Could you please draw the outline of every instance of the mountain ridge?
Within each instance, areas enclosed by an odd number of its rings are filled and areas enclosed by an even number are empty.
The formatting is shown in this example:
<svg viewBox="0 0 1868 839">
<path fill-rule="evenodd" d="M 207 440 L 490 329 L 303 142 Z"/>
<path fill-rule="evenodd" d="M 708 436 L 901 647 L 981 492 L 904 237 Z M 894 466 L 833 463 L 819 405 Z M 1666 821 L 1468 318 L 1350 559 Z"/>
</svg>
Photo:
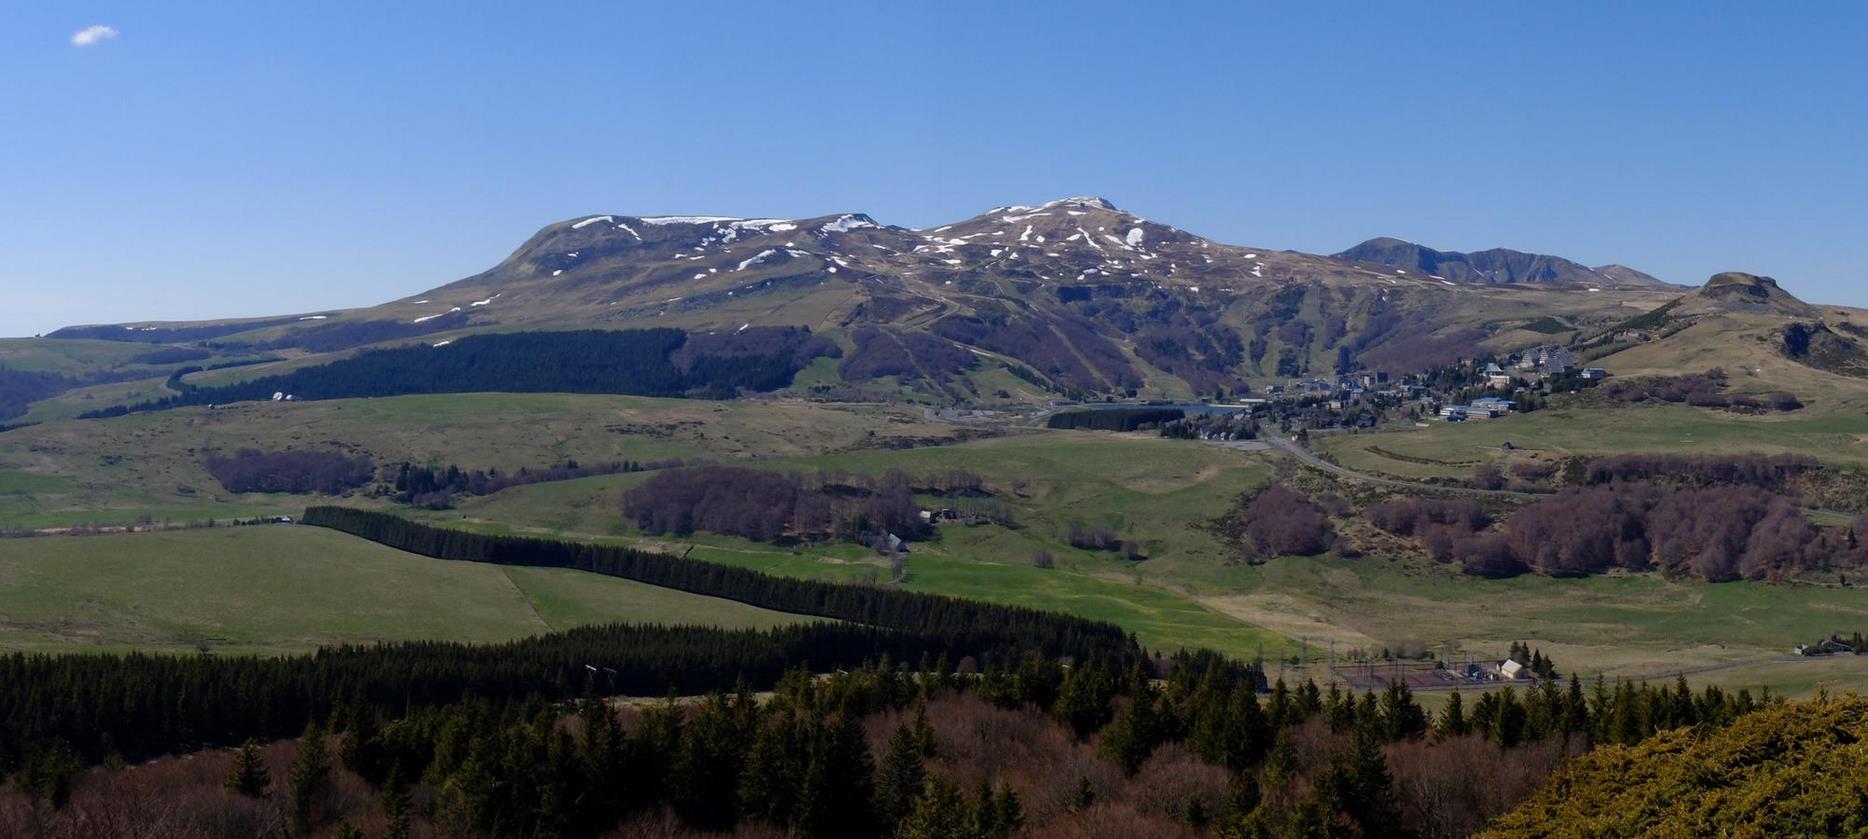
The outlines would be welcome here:
<svg viewBox="0 0 1868 839">
<path fill-rule="evenodd" d="M 1637 287 L 1660 287 L 1668 285 L 1652 275 L 1619 265 L 1592 268 L 1564 257 L 1533 253 L 1501 247 L 1472 252 L 1444 251 L 1399 238 L 1383 236 L 1367 240 L 1331 256 L 1349 261 L 1419 271 L 1437 279 L 1458 282 L 1494 284 L 1529 283 L 1556 284 L 1593 288 L 1628 286 Z"/>
<path fill-rule="evenodd" d="M 486 271 L 372 307 L 212 324 L 137 323 L 66 328 L 53 336 L 210 343 L 219 347 L 298 356 L 417 342 L 440 344 L 477 332 L 672 327 L 702 334 L 771 326 L 804 327 L 838 342 L 845 354 L 814 380 L 878 397 L 902 390 L 963 402 L 1005 393 L 1182 399 L 1358 370 L 1400 372 L 1550 341 L 1551 322 L 1593 335 L 1678 298 L 1682 290 L 1618 265 L 1595 270 L 1564 258 L 1499 249 L 1469 254 L 1433 250 L 1397 239 L 1376 239 L 1336 256 L 1222 243 L 1121 209 L 1107 197 L 1076 196 L 993 208 L 970 218 L 920 229 L 891 225 L 858 211 L 798 218 L 598 213 L 547 223 Z"/>
</svg>

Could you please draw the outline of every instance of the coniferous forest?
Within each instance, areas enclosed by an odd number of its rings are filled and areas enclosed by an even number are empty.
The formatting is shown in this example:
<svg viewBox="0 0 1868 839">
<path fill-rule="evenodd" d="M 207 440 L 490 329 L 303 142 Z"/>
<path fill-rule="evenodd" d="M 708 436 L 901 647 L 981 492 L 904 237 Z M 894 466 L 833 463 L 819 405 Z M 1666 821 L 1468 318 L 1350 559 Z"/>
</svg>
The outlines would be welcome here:
<svg viewBox="0 0 1868 839">
<path fill-rule="evenodd" d="M 475 392 L 556 392 L 729 398 L 743 391 L 768 391 L 788 386 L 796 372 L 820 355 L 837 355 L 837 346 L 799 327 L 752 328 L 733 336 L 693 336 L 676 329 L 598 330 L 472 335 L 442 346 L 421 345 L 374 350 L 326 364 L 223 386 L 186 388 L 172 397 L 131 406 L 119 406 L 86 414 L 87 419 L 184 406 L 267 400 L 278 394 L 304 400 Z"/>
</svg>

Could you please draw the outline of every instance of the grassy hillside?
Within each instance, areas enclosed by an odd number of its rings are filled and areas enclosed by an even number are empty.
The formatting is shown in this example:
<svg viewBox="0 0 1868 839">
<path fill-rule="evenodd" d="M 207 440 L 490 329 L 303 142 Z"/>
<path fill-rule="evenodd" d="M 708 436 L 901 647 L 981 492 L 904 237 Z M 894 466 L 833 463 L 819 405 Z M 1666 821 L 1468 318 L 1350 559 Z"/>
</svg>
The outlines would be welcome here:
<svg viewBox="0 0 1868 839">
<path fill-rule="evenodd" d="M 92 421 L 50 423 L 0 434 L 0 528 L 58 527 L 81 523 L 122 523 L 144 515 L 181 520 L 234 517 L 304 507 L 305 498 L 232 495 L 224 491 L 200 466 L 205 451 L 242 448 L 343 450 L 370 454 L 379 464 L 404 461 L 482 469 L 550 466 L 572 459 L 590 463 L 678 458 L 736 459 L 799 455 L 890 444 L 891 439 L 950 436 L 954 429 L 922 419 L 920 412 L 877 406 L 824 406 L 795 401 L 708 401 L 558 394 L 466 394 L 288 403 L 248 403 L 214 409 L 192 408 Z M 9 481 L 35 481 L 31 493 L 8 491 Z"/>
<path fill-rule="evenodd" d="M 1313 438 L 1313 445 L 1343 465 L 1357 470 L 1413 477 L 1470 477 L 1476 464 L 1532 454 L 1598 456 L 1625 452 L 1805 454 L 1837 466 L 1868 466 L 1868 401 L 1850 401 L 1780 414 L 1751 415 L 1680 405 L 1600 406 L 1562 405 L 1551 409 L 1484 422 L 1430 423 L 1427 427 L 1398 432 L 1321 436 Z M 1507 453 L 1505 443 L 1510 443 L 1515 452 Z"/>
<path fill-rule="evenodd" d="M 1491 581 L 1463 576 L 1444 566 L 1381 558 L 1282 558 L 1258 567 L 1232 562 L 1233 551 L 1201 527 L 1271 475 L 1268 464 L 1253 456 L 1192 443 L 1131 436 L 1060 432 L 987 440 L 933 449 L 863 453 L 768 461 L 769 468 L 835 467 L 873 473 L 896 467 L 913 473 L 944 466 L 975 471 L 1013 504 L 1019 527 L 946 525 L 936 541 L 917 544 L 908 562 L 910 588 L 1053 608 L 1119 622 L 1153 645 L 1201 643 L 1243 655 L 1294 649 L 1298 638 L 1309 638 L 1312 655 L 1324 655 L 1333 640 L 1342 654 L 1416 644 L 1500 658 L 1513 640 L 1536 644 L 1570 670 L 1614 676 L 1668 675 L 1686 668 L 1727 667 L 1705 677 L 1738 686 L 1766 684 L 1805 692 L 1824 682 L 1868 687 L 1868 675 L 1845 659 L 1784 661 L 1788 649 L 1800 641 L 1868 624 L 1868 605 L 1855 590 L 1746 583 L 1711 585 L 1643 575 L 1568 580 L 1534 577 Z M 621 494 L 646 476 L 618 475 L 512 489 L 429 517 L 457 526 L 602 538 L 678 552 L 693 546 L 698 557 L 800 576 L 887 577 L 886 563 L 864 549 L 846 545 L 783 548 L 703 533 L 683 539 L 638 534 L 620 515 Z M 1150 558 L 1138 563 L 1068 547 L 1062 529 L 1070 521 L 1113 522 L 1119 532 L 1143 541 Z M 1050 551 L 1058 567 L 1050 571 L 1029 567 L 1032 551 Z"/>
<path fill-rule="evenodd" d="M 1817 698 L 1747 715 L 1726 728 L 1701 735 L 1685 729 L 1669 732 L 1634 747 L 1608 746 L 1575 760 L 1560 770 L 1531 801 L 1493 823 L 1489 836 L 1858 836 L 1868 832 L 1868 776 L 1861 771 L 1868 758 L 1868 699 L 1849 696 Z"/>
<path fill-rule="evenodd" d="M 618 621 L 764 627 L 799 620 L 793 616 L 618 579 L 558 569 L 512 568 L 432 560 L 317 527 L 259 526 L 145 534 L 0 540 L 0 649 L 45 651 L 141 649 L 186 652 L 206 638 L 218 652 L 293 653 L 332 643 L 430 639 L 494 642 L 582 624 Z"/>
</svg>

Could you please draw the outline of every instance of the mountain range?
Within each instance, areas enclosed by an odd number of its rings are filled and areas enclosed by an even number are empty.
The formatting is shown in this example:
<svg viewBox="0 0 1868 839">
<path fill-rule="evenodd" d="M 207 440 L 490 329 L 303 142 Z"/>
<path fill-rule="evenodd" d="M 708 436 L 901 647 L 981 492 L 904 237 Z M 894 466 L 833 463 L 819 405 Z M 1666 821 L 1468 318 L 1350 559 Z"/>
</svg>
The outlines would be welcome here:
<svg viewBox="0 0 1868 839">
<path fill-rule="evenodd" d="M 303 357 L 416 341 L 441 344 L 474 332 L 582 328 L 674 327 L 700 333 L 738 332 L 756 327 L 802 326 L 835 340 L 843 352 L 805 377 L 820 389 L 882 394 L 907 391 L 961 401 L 1113 395 L 1176 398 L 1240 391 L 1277 381 L 1363 369 L 1400 372 L 1490 351 L 1593 337 L 1681 298 L 1685 290 L 1621 265 L 1591 268 L 1565 258 L 1501 249 L 1459 254 L 1392 239 L 1374 239 L 1333 255 L 1224 244 L 1122 210 L 1103 198 L 1076 196 L 1035 205 L 997 207 L 968 219 L 923 230 L 889 225 L 858 212 L 799 219 L 601 214 L 550 223 L 485 272 L 373 307 L 234 321 L 69 326 L 47 337 L 212 345 L 218 350 L 273 353 L 293 364 Z"/>
</svg>

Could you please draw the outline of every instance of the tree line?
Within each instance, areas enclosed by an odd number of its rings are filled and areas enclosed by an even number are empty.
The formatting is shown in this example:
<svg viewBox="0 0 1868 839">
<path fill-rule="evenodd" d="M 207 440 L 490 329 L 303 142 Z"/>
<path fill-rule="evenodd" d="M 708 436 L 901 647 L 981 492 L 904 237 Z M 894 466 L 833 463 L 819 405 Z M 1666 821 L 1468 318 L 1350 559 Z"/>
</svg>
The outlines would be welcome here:
<svg viewBox="0 0 1868 839">
<path fill-rule="evenodd" d="M 987 647 L 969 644 L 982 639 L 1002 651 L 1025 649 L 1011 631 L 986 627 L 970 632 L 949 624 L 932 633 L 845 622 L 824 622 L 762 631 L 627 625 L 585 627 L 502 644 L 475 645 L 435 642 L 331 647 L 312 654 L 274 658 L 124 654 L 13 654 L 0 657 L 0 776 L 38 760 L 69 752 L 85 765 L 114 757 L 132 761 L 209 746 L 297 734 L 309 720 L 326 718 L 342 706 L 391 717 L 476 696 L 498 704 L 528 698 L 567 699 L 580 695 L 594 676 L 605 693 L 654 696 L 675 689 L 700 692 L 730 688 L 741 680 L 757 689 L 773 686 L 786 670 L 805 662 L 820 668 L 846 668 L 887 655 L 911 661 L 924 656 L 985 655 Z"/>
<path fill-rule="evenodd" d="M 403 463 L 396 467 L 396 475 L 388 487 L 396 502 L 429 509 L 445 509 L 451 507 L 455 495 L 485 496 L 511 487 L 597 476 L 659 470 L 681 465 L 679 460 L 645 462 L 628 460 L 583 465 L 572 459 L 558 465 L 538 468 L 524 467 L 512 471 L 467 469 L 451 464 L 444 467 Z"/>
<path fill-rule="evenodd" d="M 477 533 L 420 524 L 388 513 L 327 506 L 307 509 L 303 523 L 331 528 L 404 551 L 437 558 L 497 564 L 572 568 L 729 600 L 778 611 L 821 617 L 943 639 L 976 655 L 1004 654 L 1008 651 L 1035 650 L 1047 655 L 1085 657 L 1093 652 L 1124 656 L 1136 655 L 1135 643 L 1119 626 L 1038 610 L 893 589 L 774 576 L 742 568 L 622 547 Z"/>
<path fill-rule="evenodd" d="M 588 679 L 580 699 L 465 700 L 393 710 L 342 702 L 309 722 L 279 791 L 290 834 L 325 831 L 339 802 L 332 778 L 338 765 L 374 790 L 392 836 L 420 821 L 451 835 L 597 835 L 632 824 L 641 830 L 719 832 L 758 827 L 802 836 L 997 839 L 1056 818 L 1095 817 L 1098 797 L 1135 782 L 1164 784 L 1204 763 L 1217 781 L 1159 803 L 1184 830 L 1228 837 L 1291 835 L 1464 835 L 1530 793 L 1562 757 L 1609 744 L 1637 744 L 1662 731 L 1719 729 L 1777 701 L 1741 691 L 1595 682 L 1551 678 L 1525 690 L 1490 691 L 1469 705 L 1455 693 L 1439 715 L 1426 712 L 1403 683 L 1364 693 L 1281 681 L 1266 689 L 1260 672 L 1205 652 L 1124 666 L 1099 656 L 1067 664 L 1033 655 L 990 665 L 981 673 L 956 673 L 953 661 L 881 659 L 818 677 L 796 666 L 774 681 L 770 701 L 753 701 L 751 681 L 713 691 L 696 703 L 663 702 L 620 714 L 601 698 L 601 678 Z M 232 796 L 263 797 L 272 781 L 250 743 L 234 752 L 223 776 Z M 35 757 L 17 774 L 17 788 L 54 799 L 70 792 L 47 757 Z M 969 793 L 952 775 L 985 748 L 1025 753 L 995 762 Z M 1025 733 L 1039 720 L 1062 730 L 1066 740 L 1038 740 Z M 1474 796 L 1470 789 L 1512 783 L 1507 796 Z M 1037 774 L 1049 789 L 1070 788 L 1064 803 L 1032 785 Z M 989 741 L 1009 733 L 1017 745 Z"/>
<path fill-rule="evenodd" d="M 743 391 L 767 391 L 788 386 L 796 372 L 817 355 L 834 353 L 835 345 L 811 335 L 808 329 L 780 328 L 777 334 L 731 341 L 715 336 L 691 336 L 677 329 L 605 331 L 532 332 L 467 336 L 444 347 L 412 346 L 373 350 L 331 363 L 222 386 L 193 387 L 165 399 L 85 413 L 84 418 L 99 418 L 190 405 L 206 405 L 271 399 L 277 393 L 307 400 L 471 392 L 561 392 L 729 398 Z"/>
<path fill-rule="evenodd" d="M 1145 427 L 1159 426 L 1185 418 L 1185 410 L 1176 408 L 1111 408 L 1062 411 L 1052 414 L 1047 421 L 1047 427 L 1054 429 L 1069 429 L 1128 432 Z"/>
</svg>

